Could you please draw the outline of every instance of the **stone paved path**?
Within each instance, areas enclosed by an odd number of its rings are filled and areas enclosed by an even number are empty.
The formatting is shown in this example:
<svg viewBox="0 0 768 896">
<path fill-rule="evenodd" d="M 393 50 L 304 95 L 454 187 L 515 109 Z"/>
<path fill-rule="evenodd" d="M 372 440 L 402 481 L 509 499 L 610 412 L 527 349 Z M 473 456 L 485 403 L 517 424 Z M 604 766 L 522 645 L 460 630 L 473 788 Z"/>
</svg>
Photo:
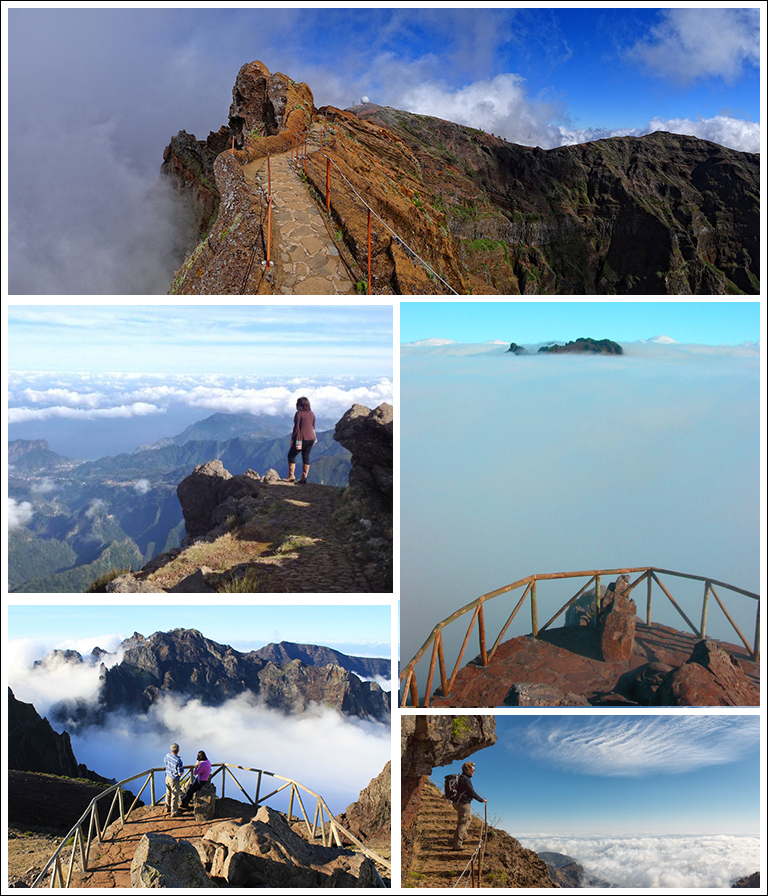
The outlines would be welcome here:
<svg viewBox="0 0 768 896">
<path fill-rule="evenodd" d="M 307 188 L 290 164 L 290 153 L 271 156 L 270 162 L 274 220 L 281 234 L 280 245 L 272 245 L 272 259 L 279 268 L 280 291 L 287 295 L 347 295 L 355 293 L 355 286 L 327 230 L 322 216 L 309 194 Z M 246 179 L 257 181 L 267 192 L 267 164 L 264 158 L 245 165 Z"/>
</svg>

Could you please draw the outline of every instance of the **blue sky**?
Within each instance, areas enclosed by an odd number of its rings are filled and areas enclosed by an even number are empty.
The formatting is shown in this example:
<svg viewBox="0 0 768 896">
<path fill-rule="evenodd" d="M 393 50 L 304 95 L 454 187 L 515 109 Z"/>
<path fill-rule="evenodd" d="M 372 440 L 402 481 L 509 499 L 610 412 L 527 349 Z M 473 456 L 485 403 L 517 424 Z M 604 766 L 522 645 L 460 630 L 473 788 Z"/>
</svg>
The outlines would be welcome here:
<svg viewBox="0 0 768 896">
<path fill-rule="evenodd" d="M 607 8 L 405 8 L 327 9 L 324 5 L 218 9 L 76 9 L 2 8 L 8 16 L 8 132 L 15 136 L 8 146 L 10 289 L 11 294 L 165 294 L 173 275 L 171 256 L 178 214 L 154 187 L 169 139 L 182 129 L 202 139 L 226 123 L 234 82 L 241 65 L 254 60 L 311 86 L 317 107 L 328 104 L 346 109 L 367 95 L 372 102 L 468 124 L 518 143 L 548 148 L 622 134 L 640 135 L 662 129 L 692 135 L 753 153 L 761 147 L 759 84 L 760 11 L 754 2 L 745 7 Z M 57 134 L 57 165 L 50 165 L 50 134 Z"/>
<path fill-rule="evenodd" d="M 663 335 L 682 343 L 698 343 L 712 345 L 738 345 L 745 342 L 758 342 L 760 335 L 760 302 L 565 302 L 496 302 L 452 303 L 402 302 L 400 313 L 400 343 L 432 339 L 447 339 L 467 343 L 503 340 L 520 344 L 535 344 L 547 341 L 569 341 L 580 337 L 609 338 L 619 342 L 653 338 Z"/>
<path fill-rule="evenodd" d="M 10 370 L 71 371 L 94 373 L 120 372 L 191 375 L 228 374 L 275 376 L 392 376 L 392 309 L 390 305 L 248 305 L 10 305 L 8 313 L 8 361 Z"/>
<path fill-rule="evenodd" d="M 476 770 L 472 785 L 488 800 L 488 813 L 501 815 L 503 828 L 516 837 L 543 831 L 550 834 L 742 834 L 759 835 L 759 715 L 707 715 L 696 713 L 668 715 L 590 715 L 585 713 L 536 715 L 520 712 L 513 715 L 497 715 L 497 744 L 473 754 Z M 435 769 L 432 778 L 442 787 L 444 774 L 460 771 L 459 763 Z M 473 802 L 473 808 L 482 815 L 482 805 Z"/>
<path fill-rule="evenodd" d="M 129 637 L 136 631 L 147 637 L 157 631 L 167 631 L 177 628 L 196 628 L 209 639 L 232 646 L 244 652 L 281 640 L 329 646 L 347 653 L 353 646 L 361 655 L 388 656 L 391 626 L 389 606 L 308 605 L 254 606 L 241 605 L 212 609 L 207 606 L 123 604 L 95 605 L 69 604 L 65 606 L 36 604 L 8 606 L 8 635 L 11 640 L 23 639 L 49 647 L 78 645 L 77 650 L 89 652 L 95 645 L 113 651 L 120 639 Z"/>
</svg>

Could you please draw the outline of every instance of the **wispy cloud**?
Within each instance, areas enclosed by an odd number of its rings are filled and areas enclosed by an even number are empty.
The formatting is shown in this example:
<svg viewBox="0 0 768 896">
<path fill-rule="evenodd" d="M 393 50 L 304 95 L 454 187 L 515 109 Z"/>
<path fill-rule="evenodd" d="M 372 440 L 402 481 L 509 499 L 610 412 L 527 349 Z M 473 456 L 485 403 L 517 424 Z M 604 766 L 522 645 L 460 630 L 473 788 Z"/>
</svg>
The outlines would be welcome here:
<svg viewBox="0 0 768 896">
<path fill-rule="evenodd" d="M 520 746 L 511 745 L 511 751 L 522 748 L 548 765 L 586 775 L 637 777 L 658 773 L 683 774 L 709 766 L 730 763 L 759 747 L 759 720 L 754 716 L 711 716 L 661 717 L 643 716 L 636 718 L 601 719 L 587 722 L 581 717 L 552 722 L 545 719 L 527 728 Z"/>
<path fill-rule="evenodd" d="M 760 54 L 760 14 L 757 8 L 710 8 L 671 8 L 662 12 L 662 22 L 651 29 L 650 34 L 636 43 L 627 51 L 629 57 L 641 63 L 655 75 L 686 83 L 701 78 L 715 76 L 731 81 L 740 75 L 746 65 L 759 66 Z"/>
<path fill-rule="evenodd" d="M 13 529 L 27 524 L 32 518 L 34 511 L 30 502 L 24 501 L 18 502 L 13 498 L 8 498 L 7 505 L 8 529 Z"/>
</svg>

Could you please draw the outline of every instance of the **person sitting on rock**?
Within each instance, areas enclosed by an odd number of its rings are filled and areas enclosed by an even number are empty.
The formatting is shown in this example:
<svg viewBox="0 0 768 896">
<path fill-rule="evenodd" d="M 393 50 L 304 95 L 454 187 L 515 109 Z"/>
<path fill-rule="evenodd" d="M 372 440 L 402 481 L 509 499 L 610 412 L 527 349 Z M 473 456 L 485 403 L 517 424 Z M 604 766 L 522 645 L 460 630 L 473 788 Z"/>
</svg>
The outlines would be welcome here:
<svg viewBox="0 0 768 896">
<path fill-rule="evenodd" d="M 179 755 L 179 747 L 178 743 L 171 743 L 170 752 L 165 755 L 164 760 L 166 788 L 166 813 L 173 817 L 179 814 L 181 798 L 181 780 L 184 768 L 183 763 Z"/>
<path fill-rule="evenodd" d="M 188 788 L 181 801 L 181 807 L 186 809 L 192 796 L 203 787 L 203 785 L 209 781 L 211 774 L 211 764 L 207 757 L 205 752 L 201 750 L 197 755 L 197 760 L 193 769 L 194 781 Z"/>
<path fill-rule="evenodd" d="M 454 809 L 457 813 L 457 823 L 453 838 L 452 845 L 453 850 L 461 850 L 471 819 L 471 803 L 473 799 L 484 803 L 488 801 L 474 790 L 470 780 L 475 771 L 475 764 L 469 760 L 462 765 L 462 773 L 459 777 L 457 785 L 457 798 L 452 803 Z"/>
<path fill-rule="evenodd" d="M 315 423 L 315 416 L 311 409 L 309 399 L 301 396 L 296 403 L 297 410 L 294 419 L 294 424 L 291 439 L 291 445 L 288 455 L 288 476 L 286 481 L 301 484 L 306 484 L 310 466 L 309 462 L 310 452 L 316 440 Z M 303 474 L 299 480 L 295 480 L 295 459 L 299 452 L 302 454 L 303 466 Z"/>
</svg>

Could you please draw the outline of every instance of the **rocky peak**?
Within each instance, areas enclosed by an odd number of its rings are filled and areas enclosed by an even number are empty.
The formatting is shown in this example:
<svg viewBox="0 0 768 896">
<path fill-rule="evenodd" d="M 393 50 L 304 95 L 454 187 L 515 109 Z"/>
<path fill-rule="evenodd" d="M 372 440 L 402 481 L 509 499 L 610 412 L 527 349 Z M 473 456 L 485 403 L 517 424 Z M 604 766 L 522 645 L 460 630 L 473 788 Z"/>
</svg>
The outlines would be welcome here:
<svg viewBox="0 0 768 896">
<path fill-rule="evenodd" d="M 553 343 L 549 345 L 543 346 L 539 349 L 539 353 L 548 353 L 557 354 L 570 353 L 583 354 L 587 353 L 598 354 L 612 354 L 619 355 L 623 354 L 623 348 L 617 343 L 611 340 L 607 339 L 596 340 L 590 337 L 586 338 L 582 337 L 574 341 L 569 342 L 563 345 Z"/>
</svg>

